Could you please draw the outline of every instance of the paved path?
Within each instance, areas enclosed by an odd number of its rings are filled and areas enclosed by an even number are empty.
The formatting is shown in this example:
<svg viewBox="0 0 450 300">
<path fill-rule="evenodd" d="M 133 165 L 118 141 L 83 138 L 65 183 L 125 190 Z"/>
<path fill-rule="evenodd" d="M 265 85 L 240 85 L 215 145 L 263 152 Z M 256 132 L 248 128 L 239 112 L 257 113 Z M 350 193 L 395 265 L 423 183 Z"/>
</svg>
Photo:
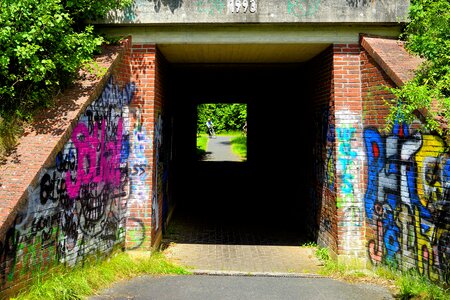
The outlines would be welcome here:
<svg viewBox="0 0 450 300">
<path fill-rule="evenodd" d="M 231 152 L 231 136 L 217 136 L 213 138 L 209 138 L 206 151 L 206 155 L 203 161 L 234 161 L 238 162 L 243 160 L 237 155 Z"/>
<path fill-rule="evenodd" d="M 394 299 L 386 290 L 378 286 L 369 284 L 351 284 L 327 278 L 307 278 L 285 277 L 255 276 L 226 276 L 204 275 L 182 275 L 178 276 L 144 276 L 117 284 L 113 288 L 105 290 L 99 295 L 89 298 L 89 300 L 121 299 L 150 300 L 148 299 L 169 300 L 290 300 L 335 300 L 359 300 L 366 299 L 375 300 Z"/>
<path fill-rule="evenodd" d="M 178 275 L 144 276 L 116 284 L 88 300 L 120 299 L 197 300 L 307 300 L 353 300 L 367 299 L 374 300 L 395 299 L 387 288 L 369 283 L 350 283 L 324 277 L 319 274 L 321 265 L 315 256 L 312 248 L 300 247 L 304 238 L 290 226 L 282 226 L 275 229 L 273 224 L 253 218 L 247 222 L 236 218 L 226 222 L 218 215 L 206 214 L 196 215 L 188 211 L 178 211 L 174 215 L 161 244 L 163 252 L 169 259 L 190 269 L 194 275 Z"/>
<path fill-rule="evenodd" d="M 247 223 L 238 220 L 223 222 L 217 217 L 203 219 L 186 214 L 187 215 L 177 215 L 172 221 L 163 240 L 164 254 L 173 261 L 199 273 L 231 272 L 249 274 L 290 274 L 317 275 L 322 265 L 313 252 L 316 248 L 300 247 L 303 240 L 301 235 L 289 228 L 275 228 L 269 224 L 265 225 L 252 220 Z"/>
</svg>

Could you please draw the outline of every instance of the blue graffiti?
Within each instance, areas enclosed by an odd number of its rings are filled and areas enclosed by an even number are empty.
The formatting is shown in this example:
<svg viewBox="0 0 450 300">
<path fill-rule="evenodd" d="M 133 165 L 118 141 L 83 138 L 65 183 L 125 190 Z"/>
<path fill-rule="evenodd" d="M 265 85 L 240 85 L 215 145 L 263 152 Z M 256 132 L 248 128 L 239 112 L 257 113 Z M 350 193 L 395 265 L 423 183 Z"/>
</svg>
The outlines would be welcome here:
<svg viewBox="0 0 450 300">
<path fill-rule="evenodd" d="M 337 128 L 336 131 L 338 138 L 341 142 L 339 146 L 339 161 L 342 167 L 342 173 L 343 173 L 341 177 L 342 181 L 342 193 L 349 194 L 353 192 L 353 186 L 352 182 L 354 178 L 354 175 L 350 173 L 346 173 L 352 161 L 356 158 L 357 152 L 352 150 L 350 141 L 352 137 L 356 130 L 355 128 Z"/>
<path fill-rule="evenodd" d="M 387 251 L 386 256 L 386 260 L 389 261 L 393 261 L 394 259 L 395 253 L 399 252 L 400 246 L 398 239 L 399 241 L 399 231 L 400 233 L 399 227 L 395 224 L 393 212 L 390 212 L 385 214 L 386 215 L 384 221 L 383 219 L 383 224 L 385 229 L 384 242 Z"/>
<path fill-rule="evenodd" d="M 366 193 L 364 199 L 366 214 L 369 219 L 373 219 L 373 210 L 375 206 L 377 199 L 378 181 L 379 179 L 378 175 L 384 167 L 385 159 L 385 149 L 382 140 L 381 136 L 375 128 L 369 128 L 364 131 L 364 141 L 367 152 L 368 168 L 368 184 Z"/>
</svg>

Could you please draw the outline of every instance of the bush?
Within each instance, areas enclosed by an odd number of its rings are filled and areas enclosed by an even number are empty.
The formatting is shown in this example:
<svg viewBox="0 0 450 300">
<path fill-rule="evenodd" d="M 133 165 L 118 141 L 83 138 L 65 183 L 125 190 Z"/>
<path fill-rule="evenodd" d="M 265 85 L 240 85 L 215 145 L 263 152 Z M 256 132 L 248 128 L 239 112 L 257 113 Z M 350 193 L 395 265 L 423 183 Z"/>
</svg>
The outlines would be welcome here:
<svg viewBox="0 0 450 300">
<path fill-rule="evenodd" d="M 65 1 L 57 0 L 1 0 L 0 5 L 0 114 L 4 119 L 15 117 L 28 119 L 35 108 L 50 105 L 54 94 L 65 87 L 75 79 L 81 67 L 90 60 L 103 42 L 103 38 L 95 34 L 93 27 L 82 20 L 103 17 L 109 9 L 119 8 L 129 4 L 130 0 Z"/>
<path fill-rule="evenodd" d="M 0 151 L 0 156 L 14 147 L 22 122 L 31 120 L 33 112 L 38 108 L 49 107 L 56 93 L 63 90 L 77 77 L 80 69 L 92 60 L 94 54 L 99 51 L 104 38 L 95 33 L 93 27 L 86 21 L 104 17 L 109 10 L 122 8 L 130 4 L 133 0 L 76 0 L 1 0 L 0 5 Z"/>
</svg>

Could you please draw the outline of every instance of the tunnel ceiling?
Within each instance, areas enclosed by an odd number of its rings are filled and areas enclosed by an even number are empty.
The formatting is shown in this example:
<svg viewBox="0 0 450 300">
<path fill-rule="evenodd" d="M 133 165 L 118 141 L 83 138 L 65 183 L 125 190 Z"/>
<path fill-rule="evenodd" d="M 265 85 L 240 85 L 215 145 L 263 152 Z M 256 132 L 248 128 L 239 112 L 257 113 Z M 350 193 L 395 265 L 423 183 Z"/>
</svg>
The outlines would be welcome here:
<svg viewBox="0 0 450 300">
<path fill-rule="evenodd" d="M 169 62 L 174 63 L 297 63 L 307 61 L 324 50 L 330 44 L 187 44 L 159 44 L 158 47 Z"/>
</svg>

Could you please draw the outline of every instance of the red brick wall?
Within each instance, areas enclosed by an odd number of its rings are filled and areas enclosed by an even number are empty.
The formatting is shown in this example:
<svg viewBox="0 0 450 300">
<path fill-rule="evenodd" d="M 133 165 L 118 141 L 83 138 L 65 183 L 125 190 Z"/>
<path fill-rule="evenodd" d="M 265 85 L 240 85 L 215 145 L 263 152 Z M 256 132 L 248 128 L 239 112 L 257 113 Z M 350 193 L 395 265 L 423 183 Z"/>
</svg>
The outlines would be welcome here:
<svg viewBox="0 0 450 300">
<path fill-rule="evenodd" d="M 386 125 L 385 118 L 389 111 L 389 107 L 385 105 L 384 100 L 388 101 L 394 98 L 393 94 L 386 90 L 385 86 L 392 87 L 396 86 L 390 78 L 367 52 L 364 49 L 361 53 L 361 77 L 362 85 L 361 90 L 362 94 L 364 115 L 363 117 L 364 127 L 370 126 L 383 127 Z"/>
<path fill-rule="evenodd" d="M 67 90 L 58 98 L 56 107 L 40 113 L 26 130 L 26 134 L 20 139 L 16 154 L 0 167 L 0 177 L 4 180 L 0 192 L 0 199 L 8 204 L 7 219 L 2 219 L 0 241 L 0 288 L 2 295 L 9 295 L 25 285 L 38 273 L 44 273 L 52 267 L 61 263 L 71 266 L 85 261 L 94 255 L 98 258 L 109 255 L 115 248 L 123 248 L 125 243 L 125 226 L 128 196 L 128 168 L 127 159 L 129 152 L 127 147 L 129 132 L 129 105 L 133 100 L 135 85 L 127 79 L 129 73 L 126 61 L 122 61 L 131 42 L 126 40 L 120 48 L 105 48 L 105 55 L 98 57 L 96 61 L 109 69 L 102 79 L 95 78 L 86 73 L 87 78 L 77 81 L 73 88 Z"/>
<path fill-rule="evenodd" d="M 360 64 L 360 49 L 358 44 L 334 44 L 333 49 L 333 81 L 335 112 L 335 133 L 336 142 L 335 146 L 336 156 L 336 191 L 338 254 L 344 256 L 355 256 L 364 257 L 365 251 L 364 247 L 363 204 L 363 192 L 361 180 L 363 159 L 362 146 L 362 124 L 361 120 L 362 110 Z"/>
<path fill-rule="evenodd" d="M 388 107 L 384 103 L 395 97 L 384 87 L 394 87 L 396 82 L 402 84 L 418 61 L 415 57 L 409 60 L 408 55 L 396 41 L 372 38 L 362 42 L 366 49 L 361 54 L 363 87 L 362 92 L 364 103 L 364 137 L 366 161 L 364 168 L 365 196 L 364 201 L 367 226 L 366 239 L 367 257 L 373 265 L 383 264 L 393 266 L 401 271 L 415 270 L 422 275 L 434 281 L 448 283 L 449 258 L 448 260 L 450 234 L 448 230 L 448 222 L 450 214 L 448 198 L 444 187 L 448 185 L 449 169 L 447 146 L 443 138 L 433 133 L 416 131 L 417 124 L 397 124 L 387 132 L 385 118 L 388 113 Z M 391 53 L 399 53 L 397 62 L 388 55 Z"/>
<path fill-rule="evenodd" d="M 368 54 L 364 49 L 361 52 L 361 68 L 362 88 L 363 108 L 364 112 L 363 121 L 364 129 L 371 128 L 377 131 L 386 125 L 385 118 L 390 110 L 384 103 L 384 99 L 388 100 L 393 98 L 392 94 L 383 87 L 387 86 L 392 87 L 396 86 L 383 70 L 375 61 L 373 57 Z M 381 261 L 383 256 L 383 241 L 378 238 L 383 237 L 383 226 L 378 226 L 376 218 L 367 218 L 367 210 L 366 201 L 365 206 L 365 213 L 367 225 L 366 230 L 366 246 L 368 251 L 368 255 L 369 260 Z M 369 187 L 376 184 L 376 181 L 369 177 L 368 163 L 367 159 L 364 166 L 363 178 L 364 188 L 366 192 Z M 370 208 L 372 214 L 375 209 L 373 204 Z M 366 152 L 369 149 L 365 148 Z"/>
<path fill-rule="evenodd" d="M 333 95 L 334 93 L 332 75 L 333 77 L 333 48 L 330 47 L 308 64 L 311 92 L 311 109 L 313 133 L 312 136 L 313 150 L 312 179 L 310 184 L 311 188 L 311 201 L 307 210 L 310 214 L 308 221 L 312 233 L 316 238 L 319 245 L 328 247 L 333 253 L 337 253 L 337 229 L 336 206 L 335 173 L 334 162 L 335 158 L 334 145 L 334 108 Z"/>
<path fill-rule="evenodd" d="M 132 249 L 139 248 L 150 249 L 152 242 L 152 191 L 153 175 L 152 168 L 154 165 L 154 151 L 153 142 L 155 117 L 156 95 L 155 89 L 156 59 L 156 46 L 151 44 L 133 44 L 130 55 L 131 73 L 131 81 L 135 82 L 137 89 L 135 99 L 131 107 L 132 116 L 130 126 L 133 130 L 133 134 L 131 146 L 137 149 L 136 153 L 130 157 L 129 163 L 131 172 L 130 176 L 131 182 L 131 190 L 129 204 L 129 215 L 127 225 L 127 248 Z"/>
<path fill-rule="evenodd" d="M 362 167 L 364 158 L 361 150 L 363 146 L 361 139 L 362 133 L 362 124 L 361 120 L 362 108 L 360 66 L 360 49 L 358 44 L 336 44 L 331 46 L 311 62 L 308 68 L 312 71 L 311 82 L 312 89 L 311 94 L 314 135 L 313 139 L 314 177 L 311 196 L 312 200 L 312 211 L 316 217 L 312 227 L 316 234 L 318 245 L 327 246 L 333 255 L 355 255 L 361 257 L 365 256 L 364 240 L 365 236 L 363 218 L 363 186 L 360 180 L 362 173 Z"/>
<path fill-rule="evenodd" d="M 166 166 L 164 161 L 163 132 L 163 119 L 164 87 L 167 63 L 155 45 L 151 44 L 133 44 L 130 59 L 132 74 L 131 80 L 136 83 L 137 88 L 136 99 L 131 108 L 134 116 L 131 121 L 134 134 L 134 142 L 139 145 L 143 157 L 135 157 L 130 160 L 132 170 L 139 169 L 139 174 L 132 175 L 132 192 L 130 204 L 128 229 L 131 234 L 127 235 L 127 245 L 132 248 L 138 248 L 149 249 L 156 246 L 161 237 L 163 218 L 162 212 L 164 187 L 163 176 Z M 146 142 L 138 142 L 138 138 Z"/>
</svg>

